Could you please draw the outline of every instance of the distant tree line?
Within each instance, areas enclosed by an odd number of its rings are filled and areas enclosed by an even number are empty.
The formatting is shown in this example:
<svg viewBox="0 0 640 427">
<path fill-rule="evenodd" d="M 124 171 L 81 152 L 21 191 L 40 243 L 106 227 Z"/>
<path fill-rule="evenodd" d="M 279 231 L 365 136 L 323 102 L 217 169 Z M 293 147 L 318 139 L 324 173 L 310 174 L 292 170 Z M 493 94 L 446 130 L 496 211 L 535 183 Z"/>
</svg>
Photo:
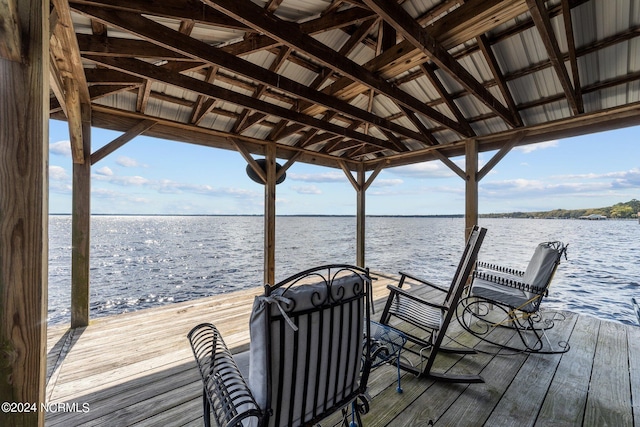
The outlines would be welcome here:
<svg viewBox="0 0 640 427">
<path fill-rule="evenodd" d="M 635 218 L 640 211 L 640 201 L 635 198 L 628 202 L 619 203 L 609 207 L 571 210 L 561 209 L 557 209 L 549 211 L 539 212 L 519 212 L 496 214 L 482 214 L 481 217 L 488 218 L 501 218 L 505 217 L 514 218 L 540 218 L 544 219 L 551 218 L 562 218 L 566 219 L 577 218 L 594 214 L 601 215 L 611 218 Z"/>
</svg>

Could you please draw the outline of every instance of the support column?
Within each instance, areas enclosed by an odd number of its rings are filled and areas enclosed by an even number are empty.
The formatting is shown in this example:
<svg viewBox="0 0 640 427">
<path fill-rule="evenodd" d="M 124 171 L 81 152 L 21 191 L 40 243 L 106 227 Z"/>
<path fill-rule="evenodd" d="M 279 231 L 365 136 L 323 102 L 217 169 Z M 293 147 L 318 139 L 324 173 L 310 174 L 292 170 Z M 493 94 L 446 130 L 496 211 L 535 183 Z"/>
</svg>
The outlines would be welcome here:
<svg viewBox="0 0 640 427">
<path fill-rule="evenodd" d="M 49 80 L 49 2 L 45 0 L 5 0 L 3 12 L 8 14 L 9 27 L 0 25 L 2 36 L 0 43 L 0 295 L 0 403 L 30 403 L 38 406 L 36 411 L 0 411 L 0 426 L 43 426 L 45 412 L 38 410 L 45 399 L 48 264 L 48 154 Z"/>
<path fill-rule="evenodd" d="M 465 239 L 468 239 L 472 229 L 478 223 L 478 145 L 476 140 L 471 139 L 466 142 L 466 152 L 465 165 L 466 169 L 465 204 Z"/>
<path fill-rule="evenodd" d="M 82 125 L 83 163 L 73 163 L 73 170 L 72 230 L 71 288 L 71 328 L 87 326 L 89 322 L 90 284 L 90 229 L 91 211 L 90 207 L 91 165 L 90 157 L 91 149 L 91 138 L 90 105 L 81 104 Z"/>
<path fill-rule="evenodd" d="M 357 172 L 357 221 L 356 228 L 357 226 L 356 237 L 356 264 L 360 267 L 365 267 L 365 233 L 366 229 L 365 225 L 366 209 L 365 205 L 366 197 L 365 173 L 363 164 L 359 164 Z"/>
<path fill-rule="evenodd" d="M 265 196 L 264 217 L 265 221 L 264 226 L 264 283 L 273 285 L 275 282 L 275 233 L 276 227 L 275 223 L 276 217 L 275 201 L 276 195 L 276 149 L 275 144 L 268 144 L 266 151 L 266 171 Z"/>
</svg>

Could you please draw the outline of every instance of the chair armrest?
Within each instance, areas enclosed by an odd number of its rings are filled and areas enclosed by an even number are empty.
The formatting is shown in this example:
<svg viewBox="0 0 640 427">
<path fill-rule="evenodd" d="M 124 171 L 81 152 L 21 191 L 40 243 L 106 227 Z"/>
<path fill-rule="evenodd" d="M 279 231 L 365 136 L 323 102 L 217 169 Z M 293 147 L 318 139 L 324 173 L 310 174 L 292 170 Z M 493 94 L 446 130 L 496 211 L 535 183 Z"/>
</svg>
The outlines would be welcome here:
<svg viewBox="0 0 640 427">
<path fill-rule="evenodd" d="M 387 285 L 387 289 L 391 290 L 388 298 L 392 298 L 394 293 L 399 294 L 418 303 L 422 304 L 439 309 L 446 309 L 449 308 L 441 304 L 437 304 L 419 297 L 406 290 L 394 285 Z"/>
<path fill-rule="evenodd" d="M 431 287 L 437 290 L 444 292 L 448 292 L 448 289 L 421 278 L 408 274 L 409 273 L 400 272 L 401 276 L 400 285 L 399 284 L 400 288 L 404 282 L 404 278 L 409 278 L 421 284 L 423 284 Z"/>
<path fill-rule="evenodd" d="M 191 346 L 203 384 L 203 398 L 206 424 L 211 412 L 218 425 L 233 426 L 243 426 L 243 420 L 251 417 L 260 419 L 263 415 L 243 377 L 233 357 L 216 327 L 209 323 L 203 323 L 193 328 L 188 335 Z"/>
<path fill-rule="evenodd" d="M 491 270 L 499 272 L 508 274 L 514 276 L 520 276 L 520 277 L 524 275 L 524 271 L 519 270 L 507 267 L 480 261 L 477 262 L 477 267 L 480 268 Z"/>
<path fill-rule="evenodd" d="M 545 296 L 549 293 L 547 288 L 541 288 L 519 281 L 501 276 L 493 275 L 485 272 L 481 272 L 475 271 L 473 274 L 474 281 L 476 278 L 486 282 L 489 282 L 494 285 L 505 286 L 540 295 Z M 473 288 L 473 282 L 472 285 Z"/>
</svg>

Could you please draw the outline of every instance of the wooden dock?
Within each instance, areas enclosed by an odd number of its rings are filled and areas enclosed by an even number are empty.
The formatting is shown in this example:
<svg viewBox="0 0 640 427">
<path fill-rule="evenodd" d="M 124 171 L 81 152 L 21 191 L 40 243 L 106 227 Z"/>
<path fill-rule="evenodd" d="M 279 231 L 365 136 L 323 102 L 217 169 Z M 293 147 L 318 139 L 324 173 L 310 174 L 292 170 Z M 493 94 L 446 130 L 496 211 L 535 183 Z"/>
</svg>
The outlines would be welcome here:
<svg viewBox="0 0 640 427">
<path fill-rule="evenodd" d="M 632 426 L 640 424 L 640 328 L 601 320 L 566 312 L 566 319 L 551 330 L 551 340 L 567 339 L 572 349 L 564 355 L 525 355 L 499 356 L 481 353 L 467 356 L 438 356 L 436 369 L 462 373 L 479 373 L 487 381 L 483 384 L 449 384 L 402 375 L 403 394 L 396 393 L 396 372 L 394 367 L 384 366 L 373 371 L 369 384 L 369 392 L 372 397 L 371 410 L 363 419 L 365 426 L 406 426 L 433 425 L 498 426 L 552 425 L 557 426 Z M 62 327 L 50 327 L 48 333 L 48 369 L 47 400 L 51 408 L 46 417 L 46 426 L 202 426 L 201 386 L 186 335 L 197 323 L 208 321 L 216 323 L 229 346 L 239 352 L 248 349 L 248 317 L 253 298 L 262 290 L 255 289 L 94 320 L 88 327 L 72 331 Z M 395 277 L 375 273 L 374 292 L 378 317 L 387 292 L 386 285 L 395 281 Z M 468 334 L 453 332 L 451 337 L 466 345 L 477 344 Z M 322 426 L 335 425 L 337 418 L 329 418 Z"/>
</svg>

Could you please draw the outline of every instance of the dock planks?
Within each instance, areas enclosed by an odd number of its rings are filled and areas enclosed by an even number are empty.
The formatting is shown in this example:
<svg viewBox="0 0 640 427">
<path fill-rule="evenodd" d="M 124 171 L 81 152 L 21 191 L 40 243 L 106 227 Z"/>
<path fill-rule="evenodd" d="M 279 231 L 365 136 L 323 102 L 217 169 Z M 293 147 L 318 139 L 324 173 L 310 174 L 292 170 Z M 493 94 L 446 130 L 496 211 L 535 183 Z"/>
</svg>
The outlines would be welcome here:
<svg viewBox="0 0 640 427">
<path fill-rule="evenodd" d="M 365 426 L 408 425 L 427 425 L 431 420 L 435 425 L 498 426 L 514 426 L 639 425 L 640 416 L 640 328 L 601 320 L 572 313 L 563 313 L 567 318 L 550 331 L 552 341 L 568 340 L 572 349 L 564 355 L 497 355 L 486 353 L 471 355 L 442 355 L 436 359 L 435 370 L 479 374 L 485 378 L 485 384 L 451 384 L 416 378 L 404 372 L 402 379 L 403 394 L 396 393 L 396 371 L 394 366 L 383 366 L 373 371 L 369 383 L 369 392 L 372 397 L 371 410 L 363 419 Z M 51 411 L 46 417 L 46 426 L 202 426 L 201 385 L 185 334 L 199 322 L 213 321 L 221 330 L 227 344 L 236 352 L 247 350 L 249 344 L 248 321 L 253 298 L 263 291 L 257 288 L 208 298 L 95 320 L 87 327 L 73 330 L 63 327 L 50 327 L 48 334 L 47 398 L 49 403 L 79 403 L 80 412 Z M 387 296 L 386 284 L 397 282 L 397 277 L 374 272 L 377 279 L 373 284 L 377 319 Z M 480 347 L 476 338 L 454 328 L 449 334 L 458 344 Z M 336 425 L 340 420 L 335 416 L 323 421 L 322 426 Z M 510 340 L 508 331 L 497 331 L 504 340 Z M 85 402 L 90 406 L 88 411 L 81 411 Z"/>
</svg>

